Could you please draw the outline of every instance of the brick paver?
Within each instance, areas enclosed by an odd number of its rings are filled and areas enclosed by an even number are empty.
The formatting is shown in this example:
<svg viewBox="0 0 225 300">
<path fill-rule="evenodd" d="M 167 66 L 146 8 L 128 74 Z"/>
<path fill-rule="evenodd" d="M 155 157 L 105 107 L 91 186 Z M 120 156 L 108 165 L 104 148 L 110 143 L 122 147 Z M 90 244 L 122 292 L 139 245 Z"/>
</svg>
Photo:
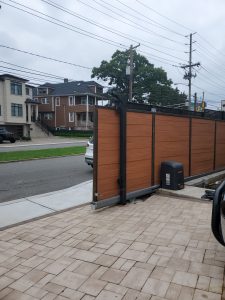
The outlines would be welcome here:
<svg viewBox="0 0 225 300">
<path fill-rule="evenodd" d="M 224 280 L 225 249 L 215 240 L 211 232 L 211 202 L 198 202 L 155 195 L 144 202 L 122 206 L 117 206 L 98 211 L 92 211 L 90 207 L 86 206 L 11 228 L 0 232 L 0 299 L 9 300 L 64 300 L 69 299 L 80 300 L 108 300 L 112 299 L 119 300 L 164 300 L 214 300 L 225 299 Z"/>
</svg>

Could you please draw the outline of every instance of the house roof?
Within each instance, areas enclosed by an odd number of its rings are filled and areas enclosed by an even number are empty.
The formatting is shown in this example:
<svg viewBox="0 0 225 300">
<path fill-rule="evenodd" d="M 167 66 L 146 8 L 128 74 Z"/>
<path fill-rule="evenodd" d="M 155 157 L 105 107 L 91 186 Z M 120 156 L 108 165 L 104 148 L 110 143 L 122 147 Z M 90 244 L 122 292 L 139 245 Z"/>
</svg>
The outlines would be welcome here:
<svg viewBox="0 0 225 300">
<path fill-rule="evenodd" d="M 1 74 L 0 76 L 0 80 L 11 79 L 20 81 L 24 82 L 28 82 L 29 80 L 16 76 L 9 74 Z"/>
<path fill-rule="evenodd" d="M 56 84 L 46 83 L 44 84 L 39 86 L 38 88 L 46 87 L 52 90 L 52 91 L 49 92 L 50 95 L 55 96 L 62 96 L 78 94 L 94 94 L 92 88 L 91 90 L 91 86 L 96 86 L 102 88 L 102 86 L 96 82 L 94 81 L 73 81 L 69 82 L 65 82 Z"/>
</svg>

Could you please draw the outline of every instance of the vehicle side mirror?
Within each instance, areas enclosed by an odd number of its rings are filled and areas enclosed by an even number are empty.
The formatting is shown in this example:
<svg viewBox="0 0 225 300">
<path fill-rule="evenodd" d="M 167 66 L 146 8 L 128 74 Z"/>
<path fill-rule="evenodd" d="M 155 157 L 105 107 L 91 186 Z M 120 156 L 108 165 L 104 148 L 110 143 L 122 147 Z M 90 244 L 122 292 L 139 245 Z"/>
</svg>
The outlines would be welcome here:
<svg viewBox="0 0 225 300">
<path fill-rule="evenodd" d="M 224 246 L 225 246 L 225 201 L 224 197 L 225 193 L 225 179 L 218 187 L 215 192 L 213 203 L 212 211 L 211 224 L 212 231 L 214 235 L 218 242 Z"/>
</svg>

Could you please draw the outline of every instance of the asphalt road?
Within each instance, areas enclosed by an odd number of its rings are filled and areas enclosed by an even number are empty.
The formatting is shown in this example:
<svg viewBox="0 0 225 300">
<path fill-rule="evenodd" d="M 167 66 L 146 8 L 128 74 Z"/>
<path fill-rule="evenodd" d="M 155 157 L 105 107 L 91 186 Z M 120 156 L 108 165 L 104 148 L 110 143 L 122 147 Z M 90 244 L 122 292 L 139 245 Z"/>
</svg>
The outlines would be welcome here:
<svg viewBox="0 0 225 300">
<path fill-rule="evenodd" d="M 50 192 L 70 187 L 85 181 L 92 179 L 93 173 L 92 168 L 84 162 L 84 155 L 74 156 L 46 159 L 0 164 L 0 202 L 17 199 L 29 196 Z"/>
<path fill-rule="evenodd" d="M 20 145 L 19 143 L 12 144 L 8 143 L 0 144 L 0 152 L 22 151 L 31 150 L 45 149 L 56 148 L 62 148 L 76 146 L 86 146 L 87 142 L 88 141 L 82 140 L 80 141 L 66 142 L 60 143 L 54 142 L 56 143 L 37 144 Z"/>
</svg>

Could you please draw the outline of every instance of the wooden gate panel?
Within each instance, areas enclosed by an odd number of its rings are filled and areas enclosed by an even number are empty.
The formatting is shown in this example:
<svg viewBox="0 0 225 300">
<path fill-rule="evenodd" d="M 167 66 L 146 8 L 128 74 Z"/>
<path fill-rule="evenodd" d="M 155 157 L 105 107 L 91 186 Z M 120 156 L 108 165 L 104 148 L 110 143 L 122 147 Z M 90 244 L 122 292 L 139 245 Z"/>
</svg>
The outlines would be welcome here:
<svg viewBox="0 0 225 300">
<path fill-rule="evenodd" d="M 196 119 L 192 118 L 192 131 L 191 138 L 192 136 L 191 147 L 191 175 L 197 175 L 213 171 L 214 165 L 214 150 L 215 122 L 210 120 Z"/>
<path fill-rule="evenodd" d="M 160 184 L 160 170 L 161 162 L 171 160 L 179 162 L 183 164 L 184 168 L 184 175 L 187 176 L 189 175 L 189 119 L 185 117 L 181 117 L 160 115 L 156 115 L 155 118 L 155 180 L 155 184 Z"/>
<path fill-rule="evenodd" d="M 119 194 L 119 187 L 118 183 L 119 173 L 119 114 L 114 110 L 101 108 L 97 110 L 98 117 L 97 126 L 97 157 L 95 157 L 97 166 L 97 200 L 101 200 L 110 198 Z"/>
<path fill-rule="evenodd" d="M 216 128 L 216 159 L 215 163 L 216 169 L 220 169 L 225 168 L 225 122 L 223 122 L 217 121 Z"/>
<path fill-rule="evenodd" d="M 128 112 L 127 115 L 127 192 L 143 189 L 151 186 L 151 181 L 152 147 L 152 115 L 148 113 Z"/>
</svg>

